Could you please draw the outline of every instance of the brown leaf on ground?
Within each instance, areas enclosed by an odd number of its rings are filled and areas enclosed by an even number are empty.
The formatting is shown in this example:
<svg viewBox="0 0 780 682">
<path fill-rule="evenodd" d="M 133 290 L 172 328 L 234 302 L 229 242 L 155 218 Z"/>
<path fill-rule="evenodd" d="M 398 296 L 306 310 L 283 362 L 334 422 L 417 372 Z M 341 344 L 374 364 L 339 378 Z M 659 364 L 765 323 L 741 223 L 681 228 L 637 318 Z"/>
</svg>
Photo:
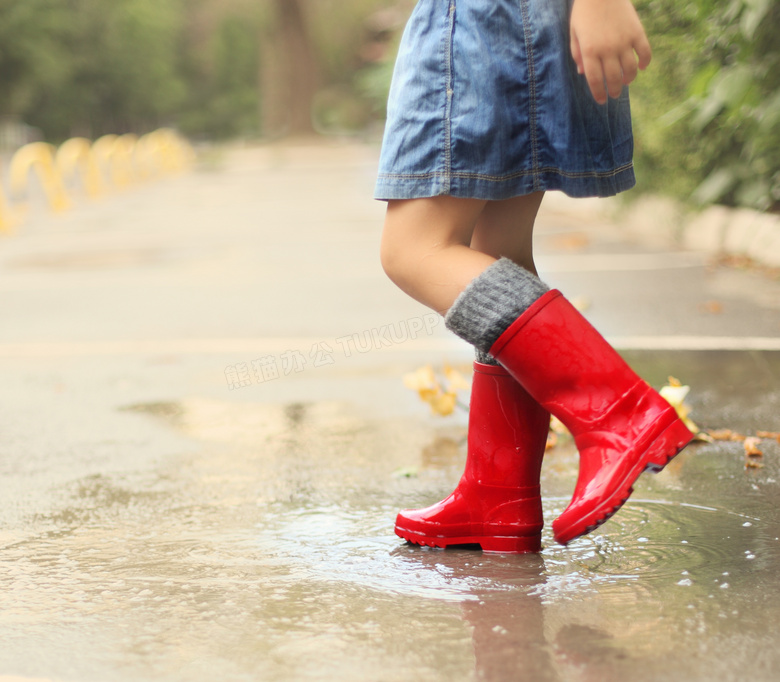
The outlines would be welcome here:
<svg viewBox="0 0 780 682">
<path fill-rule="evenodd" d="M 587 234 L 580 232 L 573 232 L 555 236 L 552 241 L 556 249 L 557 250 L 570 251 L 580 251 L 589 246 L 591 240 Z"/>
<path fill-rule="evenodd" d="M 755 433 L 760 438 L 769 438 L 777 440 L 780 442 L 780 432 L 768 431 L 760 431 L 760 430 Z"/>
<path fill-rule="evenodd" d="M 745 462 L 745 467 L 748 468 L 763 468 L 764 465 L 762 463 L 755 459 L 749 458 L 747 458 Z"/>
<path fill-rule="evenodd" d="M 762 457 L 763 453 L 758 447 L 761 441 L 761 439 L 757 437 L 746 437 L 743 443 L 746 457 L 750 458 L 755 457 Z"/>
<path fill-rule="evenodd" d="M 713 440 L 720 441 L 743 442 L 746 437 L 730 429 L 718 429 L 714 430 L 712 429 L 707 431 L 707 433 Z"/>
<path fill-rule="evenodd" d="M 547 451 L 553 449 L 558 443 L 558 436 L 555 432 L 550 431 L 547 436 L 547 440 L 545 450 Z"/>
<path fill-rule="evenodd" d="M 702 312 L 710 314 L 721 314 L 723 311 L 723 305 L 720 301 L 714 300 L 709 300 L 699 305 Z"/>
</svg>

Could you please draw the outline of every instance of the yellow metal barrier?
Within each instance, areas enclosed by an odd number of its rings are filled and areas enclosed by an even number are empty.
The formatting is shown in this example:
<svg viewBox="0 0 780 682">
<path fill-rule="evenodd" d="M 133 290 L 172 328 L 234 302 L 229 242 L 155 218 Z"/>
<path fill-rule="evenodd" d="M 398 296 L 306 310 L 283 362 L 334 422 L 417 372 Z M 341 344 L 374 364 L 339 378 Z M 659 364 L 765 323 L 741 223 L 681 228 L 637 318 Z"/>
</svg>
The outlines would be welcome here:
<svg viewBox="0 0 780 682">
<path fill-rule="evenodd" d="M 100 170 L 92 150 L 92 143 L 84 138 L 72 138 L 63 143 L 56 152 L 55 159 L 55 165 L 62 178 L 66 180 L 80 173 L 83 187 L 89 197 L 95 198 L 104 192 L 104 184 L 100 174 Z"/>
<path fill-rule="evenodd" d="M 124 188 L 138 181 L 134 162 L 134 152 L 138 137 L 132 134 L 125 134 L 115 140 L 114 145 L 112 159 L 112 180 L 117 188 Z"/>
<path fill-rule="evenodd" d="M 156 132 L 159 137 L 161 166 L 166 170 L 172 173 L 177 173 L 186 170 L 192 163 L 194 156 L 191 146 L 172 130 L 168 129 L 162 129 Z"/>
<path fill-rule="evenodd" d="M 70 208 L 71 202 L 66 189 L 65 180 L 70 182 L 79 175 L 87 196 L 96 197 L 103 193 L 111 186 L 122 189 L 137 182 L 160 176 L 182 172 L 193 164 L 196 155 L 189 142 L 170 129 L 160 129 L 139 138 L 134 135 L 105 135 L 92 143 L 84 138 L 73 138 L 63 143 L 55 153 L 53 146 L 42 142 L 29 144 L 19 149 L 13 156 L 10 167 L 10 185 L 12 198 L 28 194 L 30 173 L 36 172 L 52 210 L 60 212 Z M 6 200 L 0 187 L 0 234 L 11 232 L 14 222 L 12 208 Z"/>
<path fill-rule="evenodd" d="M 118 137 L 112 133 L 98 138 L 92 145 L 92 154 L 99 172 L 101 178 L 105 180 L 108 184 L 113 184 L 113 173 L 112 169 L 115 144 Z"/>
<path fill-rule="evenodd" d="M 119 189 L 123 189 L 133 184 L 140 178 L 137 171 L 135 157 L 138 139 L 133 133 L 120 136 L 112 135 L 106 135 L 96 140 L 92 147 L 93 153 L 102 172 L 108 179 L 113 186 Z"/>
<path fill-rule="evenodd" d="M 155 178 L 161 174 L 157 159 L 157 142 L 153 132 L 142 136 L 137 140 L 134 151 L 134 156 L 136 175 L 139 181 L 146 181 Z"/>
<path fill-rule="evenodd" d="M 29 175 L 32 170 L 36 172 L 42 185 L 50 206 L 55 212 L 61 212 L 70 207 L 71 203 L 66 192 L 60 176 L 55 165 L 52 145 L 41 142 L 36 142 L 24 146 L 15 153 L 12 159 L 10 169 L 10 179 L 11 191 L 13 195 L 23 195 L 29 187 Z"/>
<path fill-rule="evenodd" d="M 195 155 L 190 144 L 174 131 L 170 129 L 159 129 L 142 137 L 139 141 L 138 151 L 143 155 L 146 162 L 151 164 L 162 172 L 174 174 L 186 170 L 192 165 Z"/>
<path fill-rule="evenodd" d="M 2 188 L 0 188 L 0 234 L 6 233 L 7 234 L 13 232 L 15 223 L 10 214 L 9 206 Z"/>
</svg>

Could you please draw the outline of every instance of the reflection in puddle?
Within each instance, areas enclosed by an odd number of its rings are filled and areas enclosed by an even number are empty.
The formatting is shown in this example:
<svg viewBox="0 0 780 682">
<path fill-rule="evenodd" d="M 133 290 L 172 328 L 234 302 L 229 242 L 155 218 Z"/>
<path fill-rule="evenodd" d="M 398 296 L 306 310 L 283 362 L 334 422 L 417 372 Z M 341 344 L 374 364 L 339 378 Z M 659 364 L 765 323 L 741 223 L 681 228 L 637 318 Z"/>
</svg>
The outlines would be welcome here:
<svg viewBox="0 0 780 682">
<path fill-rule="evenodd" d="M 14 643 L 0 651 L 0 666 L 30 676 L 57 676 L 62 679 L 171 680 L 251 679 L 278 680 L 315 679 L 654 680 L 673 679 L 769 679 L 778 662 L 776 625 L 780 602 L 775 576 L 780 568 L 778 516 L 769 474 L 757 493 L 750 482 L 712 476 L 706 448 L 678 458 L 668 499 L 645 499 L 641 492 L 597 534 L 559 548 L 546 529 L 541 555 L 503 556 L 462 549 L 436 550 L 405 545 L 391 533 L 398 508 L 438 499 L 455 485 L 464 459 L 462 424 L 438 429 L 411 419 L 369 420 L 347 404 L 246 405 L 192 400 L 128 408 L 160 419 L 199 444 L 194 453 L 153 472 L 79 480 L 64 494 L 67 501 L 56 514 L 33 518 L 25 534 L 2 546 L 4 571 L 0 576 L 0 639 Z M 688 476 L 704 483 L 714 500 L 741 499 L 740 510 L 680 502 Z M 551 470 L 553 488 L 576 475 L 576 462 L 561 458 Z M 568 499 L 555 495 L 544 500 L 548 525 Z"/>
</svg>

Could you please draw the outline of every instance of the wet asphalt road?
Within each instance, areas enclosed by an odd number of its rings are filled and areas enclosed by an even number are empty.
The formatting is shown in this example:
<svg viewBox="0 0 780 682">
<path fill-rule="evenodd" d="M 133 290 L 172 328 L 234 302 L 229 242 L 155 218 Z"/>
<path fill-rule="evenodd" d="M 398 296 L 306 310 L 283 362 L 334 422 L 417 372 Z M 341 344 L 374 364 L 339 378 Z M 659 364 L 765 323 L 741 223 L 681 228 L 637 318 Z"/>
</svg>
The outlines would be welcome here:
<svg viewBox="0 0 780 682">
<path fill-rule="evenodd" d="M 657 476 L 643 475 L 631 502 L 596 533 L 561 549 L 546 529 L 540 556 L 493 556 L 467 550 L 432 551 L 404 545 L 391 532 L 397 509 L 436 502 L 453 488 L 463 467 L 466 416 L 434 417 L 401 382 L 402 375 L 424 364 L 453 363 L 468 372 L 471 352 L 431 315 L 387 283 L 376 258 L 383 207 L 370 199 L 376 150 L 319 143 L 231 151 L 186 176 L 132 189 L 57 217 L 33 212 L 15 236 L 0 238 L 0 679 L 78 681 L 121 680 L 775 680 L 780 666 L 780 539 L 780 445 L 769 437 L 761 442 L 760 468 L 747 468 L 741 442 L 692 445 Z M 564 290 L 649 382 L 659 387 L 672 374 L 691 387 L 692 417 L 704 428 L 730 428 L 745 434 L 780 430 L 780 283 L 760 273 L 716 267 L 699 255 L 627 243 L 617 228 L 578 214 L 577 205 L 551 198 L 538 220 L 538 267 L 548 283 Z M 543 479 L 547 525 L 568 502 L 576 475 L 576 452 L 564 438 L 546 457 Z"/>
</svg>

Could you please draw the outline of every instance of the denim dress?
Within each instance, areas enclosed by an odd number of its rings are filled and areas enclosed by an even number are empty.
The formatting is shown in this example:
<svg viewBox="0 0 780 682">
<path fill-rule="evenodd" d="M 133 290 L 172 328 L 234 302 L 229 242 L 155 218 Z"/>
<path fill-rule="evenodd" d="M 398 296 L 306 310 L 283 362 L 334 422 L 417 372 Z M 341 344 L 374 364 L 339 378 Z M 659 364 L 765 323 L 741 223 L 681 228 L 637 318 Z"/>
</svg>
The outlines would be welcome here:
<svg viewBox="0 0 780 682">
<path fill-rule="evenodd" d="M 632 131 L 627 87 L 619 97 L 599 106 L 592 97 L 584 77 L 578 74 L 570 52 L 569 23 L 571 0 L 418 0 L 401 40 L 389 97 L 388 112 L 375 193 L 376 199 L 405 199 L 443 195 L 490 200 L 498 200 L 545 190 L 560 190 L 573 197 L 613 195 L 634 186 Z"/>
</svg>

